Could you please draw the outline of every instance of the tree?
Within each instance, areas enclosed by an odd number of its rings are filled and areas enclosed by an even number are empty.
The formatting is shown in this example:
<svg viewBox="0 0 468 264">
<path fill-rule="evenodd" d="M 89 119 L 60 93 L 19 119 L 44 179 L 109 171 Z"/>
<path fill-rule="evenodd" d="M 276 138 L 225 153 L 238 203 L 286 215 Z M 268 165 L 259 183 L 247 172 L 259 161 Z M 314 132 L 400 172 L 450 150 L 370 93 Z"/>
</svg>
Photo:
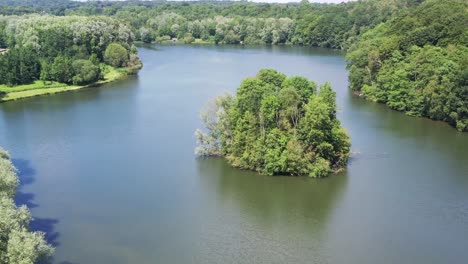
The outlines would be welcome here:
<svg viewBox="0 0 468 264">
<path fill-rule="evenodd" d="M 40 75 L 40 64 L 37 56 L 35 52 L 30 48 L 13 48 L 4 54 L 0 56 L 0 72 L 2 73 L 0 79 L 0 84 L 6 84 L 12 86 L 31 83 L 35 80 L 39 79 Z"/>
<path fill-rule="evenodd" d="M 468 131 L 468 113 L 466 104 L 468 100 L 466 71 L 468 51 L 468 41 L 463 25 L 468 22 L 467 3 L 454 0 L 443 1 L 439 0 L 427 1 L 392 20 L 378 26 L 366 33 L 351 49 L 347 56 L 350 73 L 350 87 L 361 95 L 371 100 L 386 104 L 391 108 L 405 113 L 412 116 L 426 117 L 447 122 L 461 131 Z"/>
<path fill-rule="evenodd" d="M 283 74 L 271 69 L 263 69 L 254 77 L 248 78 L 243 81 L 238 89 L 235 97 L 222 97 L 217 99 L 201 117 L 208 131 L 205 135 L 200 129 L 196 131 L 199 146 L 196 151 L 201 155 L 223 155 L 231 165 L 244 169 L 254 170 L 267 175 L 283 174 L 288 175 L 307 175 L 311 177 L 323 177 L 334 171 L 339 171 L 345 167 L 349 158 L 350 144 L 349 137 L 336 118 L 336 109 L 335 94 L 329 84 L 322 85 L 321 89 L 317 92 L 313 83 L 301 77 L 288 78 Z M 306 100 L 303 95 L 310 94 Z"/>
<path fill-rule="evenodd" d="M 75 74 L 72 79 L 73 80 L 73 84 L 78 85 L 82 85 L 92 83 L 98 81 L 100 78 L 101 74 L 99 66 L 94 65 L 90 60 L 77 60 L 72 63 L 73 70 Z"/>
<path fill-rule="evenodd" d="M 90 59 L 97 66 L 104 61 L 104 53 L 109 46 L 108 60 L 119 66 L 127 66 L 130 59 L 136 71 L 140 63 L 136 55 L 136 49 L 133 45 L 133 34 L 127 25 L 115 19 L 104 17 L 69 16 L 63 17 L 32 15 L 23 17 L 0 17 L 0 47 L 7 46 L 11 48 L 0 55 L 0 84 L 6 84 L 12 86 L 31 83 L 39 79 L 46 81 L 56 81 L 71 84 L 75 75 L 72 63 L 76 60 Z M 88 73 L 90 68 L 93 76 L 86 78 L 82 73 L 74 82 L 87 83 L 89 79 L 94 79 L 95 67 L 87 67 Z"/>
<path fill-rule="evenodd" d="M 45 242 L 44 233 L 40 232 L 33 232 L 29 230 L 29 224 L 32 218 L 30 213 L 26 206 L 17 207 L 13 200 L 19 181 L 16 173 L 16 169 L 11 162 L 9 154 L 0 147 L 0 240 L 0 264 L 20 263 L 29 264 L 33 264 L 47 259 L 53 254 L 53 248 Z"/>
<path fill-rule="evenodd" d="M 112 43 L 105 49 L 104 59 L 106 63 L 114 67 L 121 67 L 126 66 L 126 65 L 129 60 L 129 55 L 127 50 L 121 45 L 117 43 Z"/>
<path fill-rule="evenodd" d="M 64 83 L 71 84 L 74 74 L 74 70 L 72 64 L 72 59 L 65 57 L 61 56 L 57 56 L 54 60 L 53 64 L 51 65 L 50 74 L 52 76 L 53 80 L 59 82 Z"/>
</svg>

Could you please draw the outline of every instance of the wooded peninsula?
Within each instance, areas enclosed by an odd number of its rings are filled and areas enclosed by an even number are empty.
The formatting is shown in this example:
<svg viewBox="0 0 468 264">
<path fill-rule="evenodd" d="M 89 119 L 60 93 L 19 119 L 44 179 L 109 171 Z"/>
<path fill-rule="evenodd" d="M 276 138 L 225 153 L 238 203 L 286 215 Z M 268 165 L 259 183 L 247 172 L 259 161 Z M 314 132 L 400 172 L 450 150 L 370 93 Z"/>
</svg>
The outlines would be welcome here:
<svg viewBox="0 0 468 264">
<path fill-rule="evenodd" d="M 0 46 L 7 48 L 0 57 L 0 101 L 5 101 L 37 95 L 77 89 L 118 79 L 125 75 L 136 73 L 142 66 L 140 59 L 136 56 L 137 50 L 133 43 L 133 33 L 126 25 L 112 18 L 104 17 L 90 17 L 68 16 L 64 17 L 43 15 L 27 15 L 1 18 L 0 29 L 1 29 Z"/>
<path fill-rule="evenodd" d="M 462 0 L 372 0 L 332 4 L 313 4 L 305 0 L 299 3 L 277 4 L 219 1 L 174 2 L 162 1 L 95 1 L 81 2 L 62 0 L 17 1 L 0 0 L 0 48 L 9 49 L 0 58 L 2 73 L 0 90 L 3 94 L 3 100 L 14 98 L 13 92 L 47 88 L 51 89 L 68 85 L 84 85 L 107 79 L 114 79 L 119 76 L 118 67 L 130 67 L 132 73 L 141 66 L 133 44 L 133 40 L 149 43 L 183 43 L 299 45 L 337 49 L 347 51 L 350 87 L 356 94 L 412 116 L 425 117 L 446 122 L 462 131 L 468 131 L 468 70 L 468 34 L 466 28 L 468 21 L 467 2 Z M 106 48 L 112 43 L 107 54 L 115 58 L 106 58 Z M 13 86 L 31 84 L 20 88 Z"/>
</svg>

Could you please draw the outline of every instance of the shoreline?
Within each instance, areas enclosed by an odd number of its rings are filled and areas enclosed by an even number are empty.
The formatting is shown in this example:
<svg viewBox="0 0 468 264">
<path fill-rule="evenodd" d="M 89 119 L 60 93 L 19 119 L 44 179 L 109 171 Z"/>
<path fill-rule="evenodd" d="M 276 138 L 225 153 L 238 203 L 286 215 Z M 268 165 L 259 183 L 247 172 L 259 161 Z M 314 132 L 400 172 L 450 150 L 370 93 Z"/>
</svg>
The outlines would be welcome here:
<svg viewBox="0 0 468 264">
<path fill-rule="evenodd" d="M 3 96 L 0 91 L 0 103 L 11 101 L 15 101 L 33 97 L 49 95 L 53 95 L 58 93 L 71 92 L 83 89 L 102 86 L 102 85 L 123 79 L 131 75 L 135 75 L 141 69 L 143 65 L 139 63 L 139 65 L 123 68 L 115 68 L 105 75 L 103 80 L 98 81 L 90 84 L 78 86 L 79 85 L 69 85 L 54 87 L 48 87 L 33 89 L 28 89 L 20 91 L 5 93 Z"/>
<path fill-rule="evenodd" d="M 207 41 L 199 39 L 197 39 L 191 43 L 187 43 L 182 40 L 174 41 L 168 40 L 164 40 L 160 41 L 156 40 L 149 43 L 141 41 L 135 41 L 134 43 L 137 45 L 164 45 L 162 46 L 168 45 L 181 46 L 185 45 L 190 46 L 231 46 L 252 47 L 300 47 L 329 50 L 333 51 L 346 53 L 348 51 L 344 49 L 340 49 L 325 47 L 316 46 L 287 43 L 272 44 L 262 43 L 240 43 L 234 44 L 220 43 L 216 43 L 211 41 Z"/>
</svg>

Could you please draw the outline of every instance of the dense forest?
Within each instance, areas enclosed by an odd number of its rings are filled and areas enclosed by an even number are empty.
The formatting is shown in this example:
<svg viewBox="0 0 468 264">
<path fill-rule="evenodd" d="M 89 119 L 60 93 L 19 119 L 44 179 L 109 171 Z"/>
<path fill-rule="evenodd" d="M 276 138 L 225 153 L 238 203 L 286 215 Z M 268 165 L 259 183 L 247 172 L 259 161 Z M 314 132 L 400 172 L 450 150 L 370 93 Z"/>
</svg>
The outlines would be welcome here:
<svg viewBox="0 0 468 264">
<path fill-rule="evenodd" d="M 468 7 L 468 2 L 452 0 L 428 0 L 419 6 L 376 27 L 363 35 L 359 42 L 351 48 L 347 56 L 349 63 L 351 89 L 371 100 L 386 104 L 393 109 L 405 112 L 410 115 L 445 121 L 462 131 L 468 130 Z"/>
<path fill-rule="evenodd" d="M 195 151 L 201 155 L 220 155 L 226 157 L 229 163 L 236 167 L 244 169 L 254 170 L 267 175 L 307 175 L 311 177 L 324 177 L 332 172 L 342 170 L 347 165 L 350 149 L 350 138 L 336 117 L 336 96 L 329 83 L 324 84 L 317 88 L 317 84 L 299 76 L 290 77 L 271 69 L 263 69 L 254 77 L 245 79 L 238 88 L 236 96 L 227 95 L 216 98 L 201 115 L 208 131 L 208 135 L 197 129 L 196 134 L 199 146 Z"/>
<path fill-rule="evenodd" d="M 56 82 L 68 84 L 82 85 L 92 83 L 102 78 L 102 73 L 106 70 L 106 66 L 119 67 L 137 66 L 141 64 L 136 54 L 136 49 L 133 45 L 134 36 L 129 27 L 115 19 L 107 17 L 89 17 L 69 16 L 65 17 L 29 15 L 27 16 L 16 16 L 0 17 L 0 47 L 6 47 L 10 49 L 0 56 L 0 84 L 11 86 L 31 83 L 37 80 L 48 82 Z"/>
<path fill-rule="evenodd" d="M 151 8 L 143 6 L 128 5 L 112 6 L 85 5 L 75 9 L 68 10 L 67 14 L 91 15 L 102 14 L 111 15 L 128 22 L 135 31 L 138 40 L 149 42 L 156 40 L 166 40 L 170 38 L 177 38 L 189 43 L 196 39 L 200 39 L 206 42 L 232 44 L 242 43 L 247 44 L 288 44 L 307 45 L 339 49 L 345 49 L 362 33 L 418 2 L 410 0 L 369 0 L 336 5 L 310 4 L 307 0 L 300 3 L 282 4 L 265 4 L 242 2 L 227 2 L 154 4 Z"/>
<path fill-rule="evenodd" d="M 134 33 L 137 40 L 147 42 L 168 40 L 174 38 L 190 43 L 198 39 L 204 42 L 213 43 L 236 44 L 240 43 L 249 44 L 287 44 L 306 45 L 340 49 L 346 49 L 364 32 L 419 3 L 422 0 L 373 0 L 352 2 L 336 5 L 314 4 L 304 1 L 300 3 L 278 4 L 221 1 L 170 2 L 162 1 L 96 1 L 84 2 L 49 0 L 32 1 L 28 0 L 0 0 L 0 14 L 9 15 L 31 13 L 43 13 L 56 15 L 103 16 L 112 16 L 128 23 Z"/>
<path fill-rule="evenodd" d="M 9 154 L 0 147 L 0 240 L 0 264 L 22 263 L 27 264 L 33 264 L 50 257 L 53 252 L 53 248 L 46 243 L 43 232 L 33 232 L 29 230 L 29 223 L 31 220 L 31 214 L 26 206 L 17 207 L 13 199 L 16 193 L 19 182 L 16 169 L 11 162 Z"/>
<path fill-rule="evenodd" d="M 121 58 L 111 60 L 121 66 L 139 64 L 132 44 L 134 40 L 150 43 L 170 40 L 187 43 L 244 44 L 289 44 L 331 48 L 348 51 L 347 57 L 350 74 L 350 86 L 356 93 L 370 100 L 386 104 L 393 109 L 415 116 L 426 117 L 447 122 L 461 131 L 468 131 L 467 105 L 468 98 L 467 83 L 467 32 L 468 16 L 466 0 L 378 0 L 356 1 L 339 4 L 315 4 L 304 1 L 299 3 L 277 4 L 219 1 L 174 2 L 160 1 L 96 1 L 80 2 L 64 0 L 0 0 L 0 20 L 0 48 L 10 47 L 10 51 L 0 56 L 0 68 L 3 74 L 0 78 L 0 84 L 17 85 L 39 79 L 66 83 L 83 84 L 92 82 L 102 77 L 103 63 L 114 64 L 105 58 L 107 45 L 115 41 L 108 53 Z M 30 13 L 50 14 L 55 16 L 45 15 L 11 16 Z"/>
</svg>

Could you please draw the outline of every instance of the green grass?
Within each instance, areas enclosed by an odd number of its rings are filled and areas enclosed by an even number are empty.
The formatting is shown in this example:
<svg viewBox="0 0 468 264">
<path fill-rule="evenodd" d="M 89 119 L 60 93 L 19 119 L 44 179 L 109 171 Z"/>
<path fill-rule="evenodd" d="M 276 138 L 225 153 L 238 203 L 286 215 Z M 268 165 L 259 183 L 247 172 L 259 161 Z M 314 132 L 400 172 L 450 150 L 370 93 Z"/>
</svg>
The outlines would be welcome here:
<svg viewBox="0 0 468 264">
<path fill-rule="evenodd" d="M 44 95 L 49 95 L 64 92 L 77 90 L 90 87 L 107 83 L 120 79 L 132 73 L 132 71 L 126 68 L 120 69 L 114 68 L 110 66 L 106 65 L 103 67 L 104 79 L 92 84 L 80 86 L 63 84 L 63 83 L 54 82 L 50 82 L 36 81 L 32 84 L 22 85 L 11 87 L 4 85 L 0 85 L 0 102 L 10 101 L 30 97 Z"/>
<path fill-rule="evenodd" d="M 0 85 L 0 92 L 7 93 L 17 92 L 29 90 L 40 89 L 55 88 L 68 86 L 66 84 L 55 82 L 51 82 L 35 81 L 34 83 L 30 84 L 9 87 L 6 85 Z"/>
</svg>

